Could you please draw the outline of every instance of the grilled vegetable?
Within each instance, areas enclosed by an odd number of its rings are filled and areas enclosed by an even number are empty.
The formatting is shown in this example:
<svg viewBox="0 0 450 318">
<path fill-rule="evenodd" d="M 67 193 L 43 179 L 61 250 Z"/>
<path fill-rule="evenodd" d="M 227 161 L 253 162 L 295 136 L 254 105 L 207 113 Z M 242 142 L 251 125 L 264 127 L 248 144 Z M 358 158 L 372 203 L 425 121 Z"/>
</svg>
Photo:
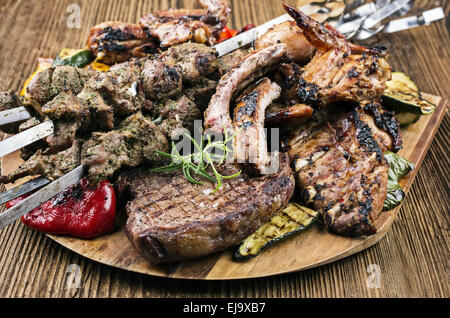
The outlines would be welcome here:
<svg viewBox="0 0 450 318">
<path fill-rule="evenodd" d="M 58 54 L 55 59 L 53 63 L 52 67 L 63 65 L 67 65 L 76 67 L 81 68 L 87 65 L 92 62 L 95 58 L 91 51 L 84 49 L 80 50 L 74 49 L 62 49 Z"/>
<path fill-rule="evenodd" d="M 270 221 L 264 224 L 256 231 L 242 242 L 234 256 L 235 260 L 243 261 L 256 256 L 263 250 L 292 236 L 304 230 L 313 224 L 319 217 L 319 213 L 295 203 L 289 203 L 289 205 L 280 213 L 272 217 Z"/>
<path fill-rule="evenodd" d="M 87 67 L 97 71 L 104 72 L 108 71 L 109 70 L 111 66 L 100 62 L 96 59 L 96 60 L 89 64 Z"/>
<path fill-rule="evenodd" d="M 404 126 L 409 125 L 415 123 L 420 119 L 421 115 L 416 113 L 404 112 L 402 113 L 396 113 L 395 116 L 400 125 Z"/>
<path fill-rule="evenodd" d="M 20 220 L 29 227 L 48 234 L 65 235 L 87 239 L 96 237 L 109 232 L 114 228 L 116 211 L 116 198 L 114 190 L 111 184 L 106 180 L 99 184 L 96 188 L 92 188 L 86 179 L 83 179 L 78 182 L 23 216 Z M 26 194 L 10 201 L 5 205 L 9 208 L 24 200 L 30 194 Z"/>
<path fill-rule="evenodd" d="M 383 206 L 383 210 L 388 210 L 392 209 L 396 207 L 404 200 L 405 194 L 402 188 L 398 182 L 407 174 L 414 169 L 414 165 L 410 162 L 397 154 L 390 152 L 386 152 L 384 156 L 388 162 L 390 167 L 389 169 L 388 176 L 387 195 Z"/>
<path fill-rule="evenodd" d="M 430 114 L 435 110 L 436 106 L 433 104 L 423 99 L 421 94 L 416 84 L 407 76 L 403 73 L 399 72 L 392 72 L 392 80 L 387 82 L 387 87 L 382 97 L 383 104 L 396 112 L 396 117 L 402 125 L 410 124 L 416 122 L 422 114 L 425 115 Z M 408 113 L 415 114 L 415 116 L 411 115 L 407 115 Z"/>
</svg>

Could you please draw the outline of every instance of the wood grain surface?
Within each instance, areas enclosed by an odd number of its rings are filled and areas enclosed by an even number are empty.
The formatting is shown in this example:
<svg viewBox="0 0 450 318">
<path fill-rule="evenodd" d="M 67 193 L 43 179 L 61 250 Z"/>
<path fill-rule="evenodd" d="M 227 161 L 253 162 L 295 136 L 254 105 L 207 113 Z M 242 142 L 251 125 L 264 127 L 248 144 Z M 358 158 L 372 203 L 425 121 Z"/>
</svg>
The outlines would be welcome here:
<svg viewBox="0 0 450 318">
<path fill-rule="evenodd" d="M 260 279 L 234 281 L 204 282 L 185 280 L 171 280 L 146 276 L 116 269 L 90 261 L 67 250 L 41 234 L 23 227 L 19 222 L 0 231 L 0 297 L 169 297 L 348 297 L 375 297 L 379 296 L 398 297 L 420 296 L 429 297 L 449 296 L 449 258 L 448 237 L 449 195 L 448 178 L 449 116 L 446 115 L 393 228 L 380 243 L 360 253 L 331 264 L 302 272 Z M 18 89 L 24 80 L 33 70 L 37 56 L 51 56 L 64 47 L 79 47 L 83 45 L 90 26 L 103 21 L 114 19 L 133 22 L 143 13 L 156 8 L 179 7 L 192 7 L 194 1 L 10 1 L 0 0 L 1 34 L 0 53 L 0 89 Z M 385 43 L 391 50 L 390 62 L 394 69 L 407 72 L 418 84 L 423 91 L 446 97 L 450 96 L 448 18 L 432 25 L 385 36 L 381 34 L 368 43 Z M 232 26 L 237 28 L 249 23 L 259 24 L 281 14 L 282 10 L 277 1 L 241 1 L 233 1 L 233 15 Z M 81 29 L 70 29 L 66 27 L 67 7 L 74 2 L 81 6 Z M 67 288 L 67 269 L 70 264 L 80 265 L 82 279 L 81 288 Z M 378 264 L 381 270 L 381 288 L 367 288 L 366 281 L 368 277 L 367 268 L 368 264 Z M 438 6 L 439 1 L 416 1 L 414 12 Z M 450 9 L 448 1 L 441 1 L 447 15 Z"/>
<path fill-rule="evenodd" d="M 306 231 L 266 251 L 257 257 L 244 262 L 233 261 L 233 248 L 198 259 L 174 264 L 162 265 L 153 264 L 139 254 L 128 239 L 125 231 L 126 211 L 118 210 L 115 231 L 91 240 L 79 239 L 72 237 L 49 235 L 52 239 L 67 248 L 83 256 L 95 261 L 122 269 L 139 273 L 176 279 L 225 280 L 257 278 L 289 273 L 316 267 L 336 261 L 359 252 L 379 242 L 388 233 L 400 210 L 400 206 L 394 209 L 381 213 L 375 223 L 377 233 L 370 236 L 346 237 L 333 234 L 329 232 L 318 222 Z M 447 110 L 447 101 L 437 96 L 422 94 L 426 99 L 437 106 L 433 114 L 421 117 L 419 121 L 401 129 L 403 148 L 399 151 L 400 155 L 413 163 L 416 168 L 399 182 L 407 195 L 433 139 Z M 20 156 L 20 151 L 16 151 L 0 158 L 1 175 L 8 175 L 17 170 L 24 162 Z M 5 185 L 7 191 L 29 180 L 30 176 L 11 184 Z"/>
</svg>

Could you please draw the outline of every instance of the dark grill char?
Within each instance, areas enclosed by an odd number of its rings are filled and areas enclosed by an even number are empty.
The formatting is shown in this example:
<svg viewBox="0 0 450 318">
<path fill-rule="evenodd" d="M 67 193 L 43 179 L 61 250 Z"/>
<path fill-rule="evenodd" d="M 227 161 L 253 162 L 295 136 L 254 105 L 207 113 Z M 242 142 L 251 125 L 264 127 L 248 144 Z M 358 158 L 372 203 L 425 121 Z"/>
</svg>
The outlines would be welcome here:
<svg viewBox="0 0 450 318">
<path fill-rule="evenodd" d="M 143 57 L 150 53 L 153 53 L 157 50 L 158 46 L 157 42 L 151 39 L 148 39 L 140 26 L 135 24 L 119 22 L 105 22 L 96 26 L 91 29 L 87 44 L 91 51 L 102 61 L 109 64 L 119 63 L 127 60 L 133 57 Z"/>
<path fill-rule="evenodd" d="M 305 66 L 301 75 L 298 92 L 299 102 L 314 105 L 324 106 L 330 103 L 340 101 L 347 101 L 360 102 L 377 98 L 381 95 L 386 87 L 385 82 L 390 79 L 391 75 L 390 67 L 385 58 L 386 51 L 376 48 L 368 48 L 356 45 L 348 41 L 343 35 L 326 23 L 321 24 L 303 13 L 299 10 L 284 4 L 285 9 L 294 19 L 302 30 L 305 37 L 316 49 L 316 53 L 312 60 Z"/>
<path fill-rule="evenodd" d="M 236 134 L 233 140 L 233 151 L 238 163 L 244 164 L 245 168 L 256 174 L 267 173 L 267 169 L 270 162 L 270 158 L 267 149 L 267 143 L 264 131 L 265 113 L 265 109 L 276 99 L 280 96 L 281 89 L 277 84 L 273 83 L 267 78 L 263 78 L 254 85 L 250 87 L 242 96 L 237 99 L 237 105 L 234 111 L 233 125 Z"/>
<path fill-rule="evenodd" d="M 210 129 L 215 132 L 232 131 L 233 127 L 230 115 L 230 106 L 232 98 L 240 91 L 251 83 L 256 79 L 260 78 L 266 73 L 276 67 L 286 55 L 286 44 L 277 44 L 277 45 L 254 51 L 242 59 L 229 70 L 219 81 L 216 92 L 211 99 L 208 107 L 205 113 L 205 128 Z"/>
<path fill-rule="evenodd" d="M 160 49 L 192 41 L 203 44 L 214 44 L 216 40 L 216 35 L 227 23 L 230 17 L 230 5 L 224 0 L 198 0 L 204 9 L 185 9 L 161 11 L 156 11 L 143 16 L 138 24 L 113 21 L 102 23 L 92 28 L 87 42 L 87 46 L 99 60 L 108 64 L 113 64 L 123 62 L 133 57 L 141 58 L 151 54 L 157 53 Z"/>
<path fill-rule="evenodd" d="M 215 186 L 207 181 L 202 185 L 191 184 L 180 171 L 165 174 L 136 171 L 122 177 L 121 188 L 129 184 L 133 198 L 126 206 L 128 217 L 126 228 L 128 237 L 136 248 L 153 262 L 164 263 L 196 258 L 215 252 L 223 250 L 240 242 L 287 204 L 294 189 L 294 182 L 287 155 L 280 155 L 280 171 L 276 174 L 253 178 L 245 174 L 225 181 L 221 189 L 215 194 L 211 194 Z M 228 165 L 221 173 L 228 174 L 235 173 L 237 169 Z"/>
<path fill-rule="evenodd" d="M 202 43 L 215 44 L 217 33 L 225 27 L 230 17 L 231 11 L 229 3 L 225 0 L 198 0 L 203 9 L 179 9 L 164 11 L 157 11 L 147 14 L 140 19 L 139 23 L 146 34 L 148 38 L 155 39 L 162 48 L 174 45 L 191 41 Z"/>
<path fill-rule="evenodd" d="M 344 235 L 370 235 L 376 233 L 375 221 L 381 211 L 386 196 L 388 173 L 389 167 L 382 154 L 393 146 L 391 138 L 387 133 L 377 128 L 373 118 L 357 106 L 347 111 L 343 105 L 340 112 L 328 113 L 324 116 L 327 120 L 316 122 L 310 122 L 293 132 L 288 142 L 288 153 L 293 161 L 294 169 L 298 181 L 297 185 L 304 201 L 321 212 L 324 222 L 330 231 Z"/>
<path fill-rule="evenodd" d="M 390 134 L 393 141 L 393 145 L 392 150 L 395 152 L 399 151 L 402 147 L 402 140 L 400 134 L 400 126 L 393 113 L 383 109 L 379 103 L 375 102 L 368 102 L 364 107 L 365 111 L 370 114 L 373 115 L 376 126 L 381 129 Z"/>
</svg>

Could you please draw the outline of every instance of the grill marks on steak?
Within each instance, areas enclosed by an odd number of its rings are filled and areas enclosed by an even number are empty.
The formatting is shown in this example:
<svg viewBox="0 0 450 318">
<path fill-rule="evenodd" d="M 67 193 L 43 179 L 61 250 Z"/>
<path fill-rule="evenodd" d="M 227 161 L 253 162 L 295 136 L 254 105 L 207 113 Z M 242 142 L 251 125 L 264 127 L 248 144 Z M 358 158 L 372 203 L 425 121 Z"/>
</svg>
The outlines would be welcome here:
<svg viewBox="0 0 450 318">
<path fill-rule="evenodd" d="M 123 176 L 121 184 L 129 185 L 133 198 L 126 206 L 129 217 L 126 225 L 127 235 L 137 250 L 154 262 L 163 263 L 197 258 L 217 251 L 221 251 L 240 242 L 273 216 L 278 211 L 286 206 L 294 190 L 294 180 L 287 155 L 280 155 L 280 171 L 275 174 L 253 178 L 245 174 L 225 181 L 218 193 L 212 194 L 214 185 L 208 182 L 201 185 L 193 184 L 186 180 L 181 171 L 170 173 L 146 173 L 135 171 Z M 232 166 L 224 166 L 222 174 L 236 173 L 236 168 Z"/>
<path fill-rule="evenodd" d="M 294 161 L 294 169 L 298 181 L 297 185 L 304 200 L 316 209 L 321 212 L 324 222 L 330 231 L 344 235 L 370 235 L 377 232 L 374 223 L 382 209 L 387 190 L 387 183 L 389 166 L 384 158 L 383 153 L 392 147 L 391 137 L 385 132 L 377 128 L 372 117 L 365 113 L 359 108 L 349 110 L 343 110 L 338 114 L 327 114 L 327 121 L 319 123 L 310 123 L 298 129 L 288 143 L 288 153 Z"/>
</svg>

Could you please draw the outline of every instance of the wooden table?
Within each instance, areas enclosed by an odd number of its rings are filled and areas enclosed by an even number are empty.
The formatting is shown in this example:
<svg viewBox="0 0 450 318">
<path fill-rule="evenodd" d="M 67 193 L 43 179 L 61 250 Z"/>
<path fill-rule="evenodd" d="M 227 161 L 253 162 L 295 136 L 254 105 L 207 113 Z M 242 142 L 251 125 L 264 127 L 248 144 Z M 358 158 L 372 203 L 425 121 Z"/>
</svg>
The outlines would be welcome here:
<svg viewBox="0 0 450 318">
<path fill-rule="evenodd" d="M 450 116 L 446 115 L 405 202 L 399 217 L 386 237 L 376 245 L 360 253 L 331 264 L 302 272 L 262 279 L 216 282 L 177 280 L 151 277 L 128 272 L 93 262 L 67 250 L 42 234 L 26 228 L 19 221 L 0 231 L 0 297 L 413 297 L 449 297 L 449 179 L 449 140 Z M 53 56 L 62 48 L 84 46 L 90 26 L 108 20 L 136 22 L 143 13 L 170 7 L 193 7 L 196 1 L 136 0 L 77 0 L 44 1 L 30 0 L 0 0 L 0 90 L 19 90 L 25 78 L 34 71 L 38 56 Z M 428 26 L 389 35 L 380 34 L 368 43 L 386 44 L 391 50 L 390 62 L 394 69 L 407 72 L 423 91 L 450 98 L 450 45 L 448 29 L 450 22 L 448 18 Z M 232 27 L 239 28 L 249 23 L 259 24 L 284 13 L 277 0 L 232 0 L 233 12 Z M 67 27 L 68 5 L 78 3 L 81 9 L 81 29 Z M 378 264 L 381 270 L 381 288 L 368 288 L 366 282 L 368 278 L 367 268 L 369 264 Z M 67 288 L 67 269 L 70 264 L 77 264 L 81 270 L 81 288 Z M 448 17 L 450 9 L 450 1 L 422 1 L 416 0 L 412 13 L 442 5 Z"/>
</svg>

